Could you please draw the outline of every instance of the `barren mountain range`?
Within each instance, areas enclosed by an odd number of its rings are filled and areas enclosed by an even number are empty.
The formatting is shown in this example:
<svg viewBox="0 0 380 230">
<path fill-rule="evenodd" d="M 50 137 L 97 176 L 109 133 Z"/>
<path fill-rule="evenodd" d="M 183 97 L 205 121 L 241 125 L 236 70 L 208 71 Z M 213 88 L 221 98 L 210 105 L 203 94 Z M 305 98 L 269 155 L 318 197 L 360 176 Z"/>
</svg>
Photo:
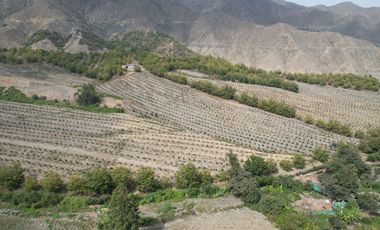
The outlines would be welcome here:
<svg viewBox="0 0 380 230">
<path fill-rule="evenodd" d="M 307 7 L 279 0 L 122 0 L 0 0 L 0 46 L 7 47 L 21 45 L 35 32 L 42 29 L 54 30 L 65 37 L 79 29 L 89 31 L 108 39 L 121 35 L 128 31 L 140 29 L 151 29 L 170 35 L 195 52 L 223 57 L 235 63 L 241 63 L 270 70 L 279 70 L 303 72 L 348 72 L 365 73 L 380 72 L 380 8 L 362 8 L 351 3 L 344 3 L 330 7 L 323 6 Z"/>
</svg>

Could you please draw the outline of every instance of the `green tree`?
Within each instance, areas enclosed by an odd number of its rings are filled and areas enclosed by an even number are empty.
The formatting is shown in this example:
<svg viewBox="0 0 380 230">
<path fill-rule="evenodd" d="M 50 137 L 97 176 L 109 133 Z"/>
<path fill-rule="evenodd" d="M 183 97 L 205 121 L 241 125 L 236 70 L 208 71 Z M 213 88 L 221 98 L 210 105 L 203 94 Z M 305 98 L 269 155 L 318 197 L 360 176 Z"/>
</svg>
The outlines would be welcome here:
<svg viewBox="0 0 380 230">
<path fill-rule="evenodd" d="M 250 173 L 242 169 L 235 173 L 231 178 L 230 184 L 231 190 L 234 196 L 241 198 L 244 202 L 251 204 L 253 204 L 257 203 L 260 199 L 260 191 L 258 187 L 258 185 L 255 179 L 250 174 Z"/>
<path fill-rule="evenodd" d="M 56 193 L 63 192 L 65 188 L 65 184 L 61 176 L 57 173 L 50 171 L 46 172 L 45 172 L 42 179 L 41 180 L 41 185 L 44 191 Z"/>
<path fill-rule="evenodd" d="M 112 230 L 137 230 L 139 227 L 139 218 L 140 220 L 139 214 L 137 198 L 130 194 L 124 189 L 126 188 L 118 187 L 114 190 L 109 205 L 109 211 L 102 216 L 101 215 L 100 221 L 98 225 L 99 229 Z"/>
<path fill-rule="evenodd" d="M 20 164 L 14 164 L 12 165 L 4 165 L 0 166 L 0 185 L 4 186 L 7 188 L 12 190 L 20 188 L 23 183 L 25 178 L 24 174 L 24 170 Z"/>
<path fill-rule="evenodd" d="M 76 94 L 78 104 L 81 105 L 96 105 L 100 103 L 101 102 L 101 98 L 100 97 L 97 93 L 94 86 L 91 84 L 86 84 L 82 86 Z"/>
<path fill-rule="evenodd" d="M 250 172 L 252 176 L 267 176 L 273 173 L 274 169 L 273 170 L 273 165 L 269 165 L 263 158 L 253 155 L 251 157 L 247 159 L 244 165 L 244 169 L 249 172 Z"/>
<path fill-rule="evenodd" d="M 152 192 L 158 189 L 159 186 L 158 181 L 155 177 L 155 174 L 154 169 L 147 167 L 140 167 L 136 175 L 136 180 L 137 190 L 144 193 L 151 192 Z"/>
<path fill-rule="evenodd" d="M 86 180 L 83 176 L 79 175 L 73 175 L 68 178 L 67 185 L 68 191 L 73 192 L 73 193 L 78 195 L 80 194 L 84 194 L 86 191 L 86 185 L 87 181 Z"/>
<path fill-rule="evenodd" d="M 111 194 L 113 190 L 115 187 L 110 171 L 108 169 L 99 167 L 89 171 L 89 172 L 85 173 L 86 187 L 87 192 L 91 194 L 95 194 L 99 195 L 106 194 Z"/>
<path fill-rule="evenodd" d="M 193 164 L 189 163 L 188 164 L 181 166 L 179 170 L 175 175 L 176 185 L 178 188 L 187 189 L 194 188 L 198 188 L 201 186 L 202 182 L 202 176 L 198 169 L 193 165 Z"/>
<path fill-rule="evenodd" d="M 111 173 L 113 181 L 117 184 L 115 185 L 118 186 L 123 187 L 127 189 L 127 191 L 132 192 L 134 191 L 136 186 L 135 183 L 133 176 L 133 174 L 129 169 L 125 167 L 120 166 L 115 168 L 114 168 Z"/>
<path fill-rule="evenodd" d="M 293 166 L 297 169 L 304 169 L 306 164 L 306 161 L 303 155 L 301 154 L 294 154 L 293 159 Z"/>
<path fill-rule="evenodd" d="M 357 202 L 359 207 L 363 210 L 368 212 L 369 214 L 374 215 L 379 211 L 380 207 L 379 203 L 379 199 L 377 195 L 369 193 L 364 193 L 366 194 L 361 194 L 357 195 Z"/>
</svg>

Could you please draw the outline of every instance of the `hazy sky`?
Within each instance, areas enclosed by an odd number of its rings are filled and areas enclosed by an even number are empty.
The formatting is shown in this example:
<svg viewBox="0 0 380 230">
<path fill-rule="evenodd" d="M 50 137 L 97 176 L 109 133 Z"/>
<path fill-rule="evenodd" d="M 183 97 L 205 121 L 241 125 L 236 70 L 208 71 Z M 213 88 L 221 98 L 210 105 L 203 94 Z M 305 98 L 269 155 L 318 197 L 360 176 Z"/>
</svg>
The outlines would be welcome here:
<svg viewBox="0 0 380 230">
<path fill-rule="evenodd" d="M 380 0 L 345 0 L 347 1 L 341 0 L 286 0 L 290 2 L 295 2 L 295 3 L 308 6 L 312 6 L 321 4 L 326 5 L 334 5 L 343 2 L 351 1 L 352 2 L 363 7 L 374 7 L 372 6 L 380 7 Z"/>
</svg>

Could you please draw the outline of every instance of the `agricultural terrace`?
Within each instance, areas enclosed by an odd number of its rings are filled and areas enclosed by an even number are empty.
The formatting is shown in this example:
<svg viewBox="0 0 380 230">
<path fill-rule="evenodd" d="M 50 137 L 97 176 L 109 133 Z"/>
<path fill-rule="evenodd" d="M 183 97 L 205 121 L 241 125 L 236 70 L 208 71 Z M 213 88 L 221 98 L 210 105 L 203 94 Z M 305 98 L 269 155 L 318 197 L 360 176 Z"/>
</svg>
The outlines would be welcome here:
<svg viewBox="0 0 380 230">
<path fill-rule="evenodd" d="M 226 154 L 232 151 L 239 156 L 242 161 L 253 154 L 278 161 L 289 158 L 289 156 L 267 154 L 216 140 L 204 134 L 199 134 L 174 127 L 162 125 L 152 121 L 125 114 L 99 114 L 67 109 L 18 103 L 0 102 L 0 162 L 5 164 L 20 163 L 33 174 L 40 175 L 43 171 L 52 170 L 67 175 L 97 166 L 114 166 L 120 164 L 124 165 L 132 169 L 136 169 L 140 166 L 148 166 L 154 168 L 158 174 L 168 176 L 174 174 L 178 167 L 185 163 L 192 162 L 200 168 L 206 168 L 214 172 L 227 168 Z"/>
<path fill-rule="evenodd" d="M 238 90 L 238 93 L 244 92 L 265 99 L 272 98 L 279 101 L 284 101 L 288 104 L 295 106 L 298 114 L 304 117 L 310 115 L 316 119 L 329 120 L 337 120 L 349 125 L 355 130 L 368 130 L 380 126 L 380 93 L 371 91 L 361 91 L 330 87 L 325 87 L 301 83 L 297 83 L 299 86 L 299 93 L 294 93 L 279 89 L 257 85 L 229 82 L 207 78 L 210 81 L 219 86 L 228 85 Z M 198 80 L 206 77 L 195 72 L 183 72 L 188 75 L 188 80 Z"/>
<path fill-rule="evenodd" d="M 76 87 L 86 83 L 94 82 L 94 80 L 75 74 L 69 73 L 61 68 L 46 64 L 24 64 L 20 65 L 0 64 L 0 86 L 5 87 L 14 87 L 20 90 L 28 96 L 35 94 L 39 96 L 46 96 L 50 100 L 68 100 L 73 101 L 75 92 L 77 91 Z"/>
<path fill-rule="evenodd" d="M 141 73 L 135 73 L 115 79 L 102 85 L 98 85 L 98 90 L 125 98 L 126 102 L 125 110 L 131 112 L 154 118 L 177 125 L 183 128 L 205 134 L 232 143 L 236 143 L 247 147 L 251 147 L 262 152 L 284 154 L 288 154 L 296 152 L 309 153 L 317 146 L 329 147 L 334 143 L 346 138 L 327 132 L 298 120 L 286 118 L 234 102 L 211 96 L 183 85 L 177 84 L 166 79 L 158 77 L 146 72 Z"/>
</svg>

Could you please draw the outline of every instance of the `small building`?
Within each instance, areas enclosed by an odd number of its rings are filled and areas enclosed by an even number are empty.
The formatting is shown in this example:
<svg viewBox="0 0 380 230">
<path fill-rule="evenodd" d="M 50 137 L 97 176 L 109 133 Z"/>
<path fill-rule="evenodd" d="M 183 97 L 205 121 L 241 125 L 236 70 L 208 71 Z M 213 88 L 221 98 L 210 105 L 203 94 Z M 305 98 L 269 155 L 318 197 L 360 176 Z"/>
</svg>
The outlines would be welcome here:
<svg viewBox="0 0 380 230">
<path fill-rule="evenodd" d="M 122 65 L 122 69 L 129 71 L 134 71 L 137 66 L 138 68 L 138 65 L 136 64 L 125 64 L 127 65 Z"/>
</svg>

